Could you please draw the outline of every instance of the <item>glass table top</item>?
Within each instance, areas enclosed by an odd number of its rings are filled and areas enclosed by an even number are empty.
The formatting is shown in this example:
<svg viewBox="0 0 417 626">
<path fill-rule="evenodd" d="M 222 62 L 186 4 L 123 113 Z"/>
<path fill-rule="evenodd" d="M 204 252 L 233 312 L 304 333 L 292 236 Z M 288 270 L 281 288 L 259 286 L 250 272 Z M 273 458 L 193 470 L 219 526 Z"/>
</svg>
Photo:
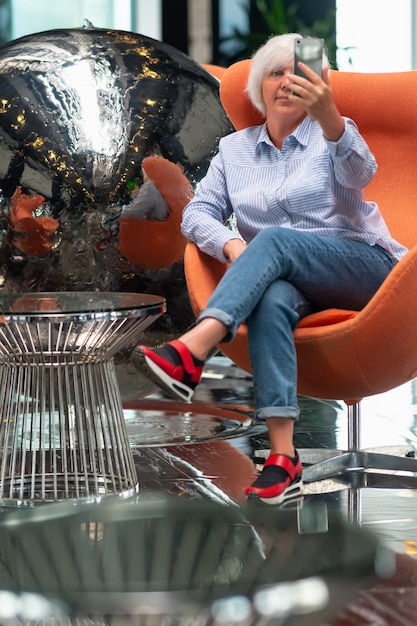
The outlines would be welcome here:
<svg viewBox="0 0 417 626">
<path fill-rule="evenodd" d="M 14 293 L 0 295 L 0 323 L 27 317 L 73 317 L 89 315 L 90 319 L 102 318 L 107 316 L 128 315 L 149 315 L 165 313 L 165 297 L 148 294 L 127 292 L 112 292 L 64 291 L 62 292 Z"/>
<path fill-rule="evenodd" d="M 0 571 L 0 589 L 15 594 L 38 593 L 63 608 L 55 623 L 63 623 L 67 613 L 73 618 L 70 623 L 115 623 L 125 626 L 133 624 L 179 624 L 259 626 L 322 625 L 352 598 L 358 588 L 383 568 L 392 567 L 392 557 L 372 534 L 363 529 L 346 524 L 340 517 L 320 507 L 287 510 L 251 505 L 241 507 L 181 498 L 137 498 L 128 503 L 115 500 L 81 507 L 60 503 L 2 514 L 0 521 L 0 547 L 3 566 Z"/>
</svg>

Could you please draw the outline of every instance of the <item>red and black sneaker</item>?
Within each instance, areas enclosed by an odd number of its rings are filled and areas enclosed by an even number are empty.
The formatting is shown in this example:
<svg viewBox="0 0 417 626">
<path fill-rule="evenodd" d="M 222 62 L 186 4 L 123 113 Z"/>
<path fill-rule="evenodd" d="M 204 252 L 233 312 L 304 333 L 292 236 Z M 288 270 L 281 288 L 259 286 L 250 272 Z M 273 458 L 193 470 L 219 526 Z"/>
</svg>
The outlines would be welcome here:
<svg viewBox="0 0 417 626">
<path fill-rule="evenodd" d="M 178 340 L 173 340 L 161 348 L 151 349 L 142 345 L 137 346 L 132 353 L 132 362 L 139 371 L 154 382 L 172 398 L 187 402 L 191 402 L 194 391 L 200 381 L 205 363 L 195 358 L 184 344 Z"/>
<path fill-rule="evenodd" d="M 257 479 L 245 490 L 245 494 L 250 498 L 256 498 L 267 504 L 281 504 L 286 501 L 300 496 L 302 492 L 302 465 L 298 453 L 295 451 L 295 456 L 291 457 L 280 454 L 274 454 L 269 456 L 265 463 L 261 473 Z"/>
</svg>

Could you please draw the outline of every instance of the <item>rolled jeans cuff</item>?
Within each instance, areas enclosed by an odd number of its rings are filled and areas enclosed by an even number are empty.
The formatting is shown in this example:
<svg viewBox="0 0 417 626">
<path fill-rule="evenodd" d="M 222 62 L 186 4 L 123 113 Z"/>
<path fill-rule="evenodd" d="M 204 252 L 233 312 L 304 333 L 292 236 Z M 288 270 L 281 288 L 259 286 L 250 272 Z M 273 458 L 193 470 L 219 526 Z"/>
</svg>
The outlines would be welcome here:
<svg viewBox="0 0 417 626">
<path fill-rule="evenodd" d="M 222 343 L 227 343 L 232 341 L 235 337 L 238 329 L 238 325 L 234 319 L 231 315 L 219 309 L 215 308 L 206 308 L 199 316 L 197 320 L 197 324 L 201 321 L 206 318 L 213 318 L 223 323 L 229 330 L 225 337 L 222 339 Z"/>
<path fill-rule="evenodd" d="M 292 419 L 297 422 L 300 414 L 300 409 L 295 406 L 269 406 L 271 407 L 266 407 L 256 410 L 255 415 L 256 420 L 261 421 L 267 420 L 269 418 L 283 418 Z"/>
</svg>

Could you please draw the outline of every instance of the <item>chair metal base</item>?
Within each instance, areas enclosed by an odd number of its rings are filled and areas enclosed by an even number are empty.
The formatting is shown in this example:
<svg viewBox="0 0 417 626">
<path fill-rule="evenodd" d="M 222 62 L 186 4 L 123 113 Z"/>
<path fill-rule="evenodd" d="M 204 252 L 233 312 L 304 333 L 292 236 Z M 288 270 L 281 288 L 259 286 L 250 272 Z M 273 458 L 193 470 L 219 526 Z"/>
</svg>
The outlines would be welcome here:
<svg viewBox="0 0 417 626">
<path fill-rule="evenodd" d="M 332 479 L 336 482 L 348 485 L 357 489 L 364 487 L 380 488 L 417 489 L 417 461 L 415 448 L 410 445 L 394 445 L 376 448 L 360 449 L 360 403 L 348 406 L 348 450 L 343 450 L 320 448 L 312 448 L 298 449 L 303 468 L 303 482 L 307 484 Z M 269 449 L 255 452 L 262 466 L 263 458 L 269 457 Z"/>
<path fill-rule="evenodd" d="M 415 456 L 415 449 L 411 446 L 391 446 L 369 449 L 360 449 L 360 403 L 348 406 L 348 449 L 344 451 L 334 450 L 310 450 L 299 451 L 302 463 L 308 466 L 303 469 L 303 481 L 309 483 L 334 478 L 349 478 L 351 483 L 358 487 L 363 486 L 376 486 L 387 485 L 388 474 L 402 479 L 404 473 L 409 474 L 413 488 L 417 488 L 417 460 Z M 316 460 L 318 455 L 322 455 L 320 460 Z"/>
<path fill-rule="evenodd" d="M 416 488 L 417 486 L 417 459 L 405 455 L 414 453 L 410 447 L 403 447 L 404 456 L 364 450 L 336 451 L 338 454 L 315 463 L 308 465 L 309 451 L 300 451 L 300 455 L 303 465 L 307 465 L 303 470 L 303 481 L 307 483 L 338 477 L 345 475 L 351 475 L 361 473 L 366 473 L 369 477 L 370 482 L 375 482 L 369 474 L 391 472 L 400 473 L 404 472 L 416 474 Z M 399 446 L 392 446 L 393 452 L 399 453 Z"/>
</svg>

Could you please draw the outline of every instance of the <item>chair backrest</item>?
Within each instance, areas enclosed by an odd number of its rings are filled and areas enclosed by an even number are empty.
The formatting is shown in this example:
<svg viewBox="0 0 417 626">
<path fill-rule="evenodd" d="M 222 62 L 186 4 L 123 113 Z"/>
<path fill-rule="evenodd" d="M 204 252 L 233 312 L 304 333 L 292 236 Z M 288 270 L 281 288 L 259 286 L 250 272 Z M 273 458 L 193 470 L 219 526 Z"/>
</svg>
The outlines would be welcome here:
<svg viewBox="0 0 417 626">
<path fill-rule="evenodd" d="M 216 65 L 217 64 L 202 64 L 203 67 L 210 73 L 220 81 L 226 69 L 225 67 Z"/>
<path fill-rule="evenodd" d="M 378 162 L 378 170 L 374 179 L 365 190 L 365 197 L 377 203 L 394 238 L 409 247 L 417 244 L 417 71 L 412 71 L 393 73 L 360 73 L 331 71 L 331 82 L 335 101 L 342 115 L 352 118 L 356 123 Z M 220 97 L 224 108 L 236 130 L 264 122 L 261 114 L 254 109 L 245 92 L 250 60 L 244 60 L 231 65 L 222 75 L 220 86 Z"/>
</svg>

